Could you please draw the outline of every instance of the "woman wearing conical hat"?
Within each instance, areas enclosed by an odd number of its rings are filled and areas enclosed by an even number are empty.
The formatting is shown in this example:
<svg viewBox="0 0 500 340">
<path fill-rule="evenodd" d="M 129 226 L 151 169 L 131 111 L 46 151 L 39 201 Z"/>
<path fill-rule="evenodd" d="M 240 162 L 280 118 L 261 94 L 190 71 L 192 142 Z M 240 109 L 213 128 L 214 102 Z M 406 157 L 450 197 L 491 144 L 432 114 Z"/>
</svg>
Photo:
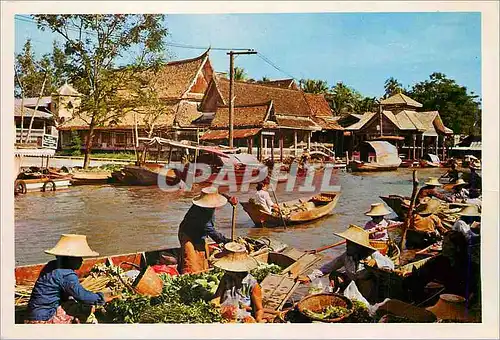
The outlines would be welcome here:
<svg viewBox="0 0 500 340">
<path fill-rule="evenodd" d="M 451 199 L 444 194 L 438 191 L 437 188 L 442 186 L 441 182 L 440 184 L 437 177 L 429 177 L 427 181 L 424 184 L 424 185 L 419 191 L 417 195 L 417 201 L 419 202 L 426 197 L 435 198 L 448 202 L 451 202 Z"/>
<path fill-rule="evenodd" d="M 207 236 L 218 243 L 226 243 L 232 241 L 215 229 L 215 209 L 223 206 L 228 202 L 227 198 L 218 193 L 217 188 L 213 187 L 202 188 L 201 194 L 192 200 L 193 204 L 186 214 L 179 228 L 178 236 L 181 247 L 179 266 L 180 273 L 192 273 L 202 271 L 208 269 L 208 250 L 206 242 Z M 237 201 L 232 201 L 231 204 L 236 205 Z"/>
<path fill-rule="evenodd" d="M 219 258 L 215 259 L 214 266 L 225 271 L 215 294 L 213 301 L 221 305 L 221 311 L 224 316 L 228 311 L 231 315 L 229 308 L 233 308 L 233 313 L 232 317 L 244 322 L 262 322 L 262 318 L 264 313 L 263 308 L 261 288 L 257 281 L 249 272 L 258 267 L 258 262 L 248 254 L 244 245 L 234 242 L 226 243 L 224 251 Z"/>
<path fill-rule="evenodd" d="M 95 257 L 99 254 L 91 250 L 87 243 L 86 235 L 63 234 L 56 246 L 44 252 L 56 256 L 56 260 L 50 261 L 41 271 L 32 291 L 30 299 L 28 303 L 28 317 L 25 323 L 45 323 L 52 324 L 79 323 L 79 320 L 72 316 L 66 314 L 61 305 L 63 301 L 71 297 L 77 301 L 89 305 L 101 305 L 116 298 L 108 293 L 94 293 L 87 290 L 82 287 L 75 271 L 81 267 L 84 257 Z"/>
<path fill-rule="evenodd" d="M 434 199 L 425 199 L 416 207 L 416 211 L 413 218 L 413 225 L 411 225 L 407 232 L 406 246 L 410 249 L 422 249 L 432 244 L 441 239 L 441 237 L 447 230 L 443 225 L 441 219 L 436 215 L 441 205 L 441 201 Z"/>
<path fill-rule="evenodd" d="M 303 282 L 309 282 L 319 277 L 330 274 L 332 277 L 343 268 L 343 273 L 349 281 L 355 281 L 360 292 L 369 302 L 374 300 L 376 293 L 374 290 L 374 283 L 369 273 L 365 268 L 363 262 L 375 262 L 378 268 L 394 269 L 394 264 L 388 257 L 383 255 L 370 245 L 369 238 L 369 233 L 359 226 L 354 225 L 350 225 L 346 231 L 339 233 L 333 233 L 336 235 L 346 239 L 346 251 L 338 257 L 322 266 L 319 270 L 315 270 L 306 277 L 301 277 L 299 280 Z M 331 286 L 336 284 L 331 281 Z"/>
<path fill-rule="evenodd" d="M 468 205 L 461 210 L 458 214 L 460 217 L 453 225 L 452 229 L 460 232 L 464 234 L 469 242 L 479 237 L 481 214 L 479 211 L 479 207 L 475 205 Z"/>
<path fill-rule="evenodd" d="M 384 218 L 385 216 L 390 214 L 391 212 L 385 207 L 383 203 L 373 203 L 369 211 L 365 213 L 366 216 L 370 216 L 371 220 L 366 223 L 364 229 L 370 233 L 370 239 L 382 241 L 387 241 L 389 238 L 387 228 L 389 224 L 394 225 L 399 223 L 393 221 L 389 221 Z"/>
<path fill-rule="evenodd" d="M 462 202 L 466 200 L 469 196 L 469 191 L 465 188 L 469 184 L 462 179 L 459 179 L 453 183 L 452 193 L 450 197 L 453 201 L 454 202 Z"/>
</svg>

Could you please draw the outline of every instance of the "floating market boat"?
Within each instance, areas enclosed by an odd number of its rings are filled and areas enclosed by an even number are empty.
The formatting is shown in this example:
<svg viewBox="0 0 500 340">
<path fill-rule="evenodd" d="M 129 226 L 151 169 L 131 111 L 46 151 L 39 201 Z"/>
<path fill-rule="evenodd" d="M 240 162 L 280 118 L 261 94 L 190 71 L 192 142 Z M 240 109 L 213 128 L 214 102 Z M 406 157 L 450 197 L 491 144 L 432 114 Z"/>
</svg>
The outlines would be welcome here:
<svg viewBox="0 0 500 340">
<path fill-rule="evenodd" d="M 243 208 L 250 217 L 256 226 L 267 227 L 274 227 L 283 226 L 283 220 L 286 225 L 300 224 L 310 222 L 319 219 L 328 215 L 332 212 L 335 207 L 340 196 L 340 192 L 324 192 L 315 196 L 306 198 L 305 200 L 301 199 L 284 202 L 279 204 L 282 215 L 278 213 L 272 214 L 263 211 L 259 205 L 258 206 L 252 198 L 247 202 L 240 202 Z"/>
<path fill-rule="evenodd" d="M 438 156 L 433 154 L 428 154 L 422 159 L 420 159 L 420 167 L 425 168 L 434 168 L 441 167 L 441 162 Z"/>
<path fill-rule="evenodd" d="M 55 149 L 39 148 L 24 146 L 18 146 L 15 150 L 15 177 L 14 184 L 15 194 L 24 194 L 28 192 L 53 191 L 67 188 L 71 185 L 70 180 L 71 176 L 67 174 L 54 171 L 48 168 L 49 158 L 55 154 Z M 39 157 L 41 160 L 41 167 L 31 167 L 23 171 L 22 170 L 22 162 L 25 157 Z M 46 161 L 44 166 L 44 160 Z"/>
<path fill-rule="evenodd" d="M 354 160 L 349 163 L 351 170 L 356 172 L 373 171 L 392 171 L 397 170 L 401 163 L 402 162 L 398 155 L 397 148 L 393 145 L 385 141 L 368 141 L 363 143 L 364 147 L 361 147 L 360 154 L 361 160 Z"/>
</svg>

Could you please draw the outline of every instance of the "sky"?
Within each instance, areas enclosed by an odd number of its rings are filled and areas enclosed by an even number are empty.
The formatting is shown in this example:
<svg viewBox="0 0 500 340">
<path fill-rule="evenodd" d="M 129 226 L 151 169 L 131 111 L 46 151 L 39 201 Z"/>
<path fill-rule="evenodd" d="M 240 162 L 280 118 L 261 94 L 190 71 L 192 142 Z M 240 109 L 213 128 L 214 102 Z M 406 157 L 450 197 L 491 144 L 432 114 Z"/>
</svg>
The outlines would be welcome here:
<svg viewBox="0 0 500 340">
<path fill-rule="evenodd" d="M 384 80 L 393 76 L 406 87 L 427 79 L 432 72 L 441 72 L 465 87 L 471 92 L 481 95 L 481 13 L 463 12 L 435 12 L 415 13 L 322 13 L 264 14 L 186 14 L 166 15 L 165 24 L 169 32 L 168 42 L 199 47 L 199 49 L 168 46 L 169 60 L 175 60 L 195 57 L 203 53 L 201 47 L 230 48 L 247 48 L 256 50 L 259 55 L 244 55 L 236 57 L 235 66 L 244 68 L 249 77 L 260 80 L 265 75 L 272 79 L 288 78 L 325 80 L 331 86 L 340 81 L 358 91 L 365 96 L 376 97 L 383 95 Z M 15 22 L 15 52 L 19 54 L 26 40 L 30 37 L 37 56 L 50 52 L 53 40 L 58 38 L 56 34 L 41 31 L 25 17 L 17 16 Z M 229 58 L 226 51 L 211 50 L 210 59 L 216 71 L 227 72 L 229 68 Z M 262 59 L 264 58 L 272 62 L 279 70 Z"/>
</svg>

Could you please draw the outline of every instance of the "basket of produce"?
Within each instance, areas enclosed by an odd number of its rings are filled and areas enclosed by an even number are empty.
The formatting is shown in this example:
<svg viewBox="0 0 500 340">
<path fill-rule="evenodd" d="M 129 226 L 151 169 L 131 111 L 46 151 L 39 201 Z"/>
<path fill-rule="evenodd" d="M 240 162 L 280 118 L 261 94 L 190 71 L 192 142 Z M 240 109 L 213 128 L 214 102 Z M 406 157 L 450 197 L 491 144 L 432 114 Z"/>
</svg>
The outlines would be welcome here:
<svg viewBox="0 0 500 340">
<path fill-rule="evenodd" d="M 370 245 L 378 251 L 383 255 L 386 255 L 389 247 L 388 243 L 386 241 L 374 240 L 370 240 Z"/>
<path fill-rule="evenodd" d="M 307 296 L 300 301 L 297 305 L 299 312 L 310 319 L 316 321 L 332 323 L 339 322 L 350 316 L 353 311 L 353 304 L 349 299 L 341 295 L 337 294 L 320 293 Z"/>
<path fill-rule="evenodd" d="M 318 194 L 320 195 L 315 195 L 309 200 L 317 205 L 325 205 L 333 201 L 333 197 L 331 197 L 326 195 Z"/>
</svg>

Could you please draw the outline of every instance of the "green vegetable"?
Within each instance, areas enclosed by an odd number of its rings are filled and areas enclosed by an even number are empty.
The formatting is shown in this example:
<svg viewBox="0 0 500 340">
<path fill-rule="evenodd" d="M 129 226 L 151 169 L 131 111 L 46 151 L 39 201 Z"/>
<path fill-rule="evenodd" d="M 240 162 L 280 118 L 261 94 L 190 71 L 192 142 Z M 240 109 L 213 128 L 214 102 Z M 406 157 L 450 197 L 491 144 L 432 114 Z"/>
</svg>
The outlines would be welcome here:
<svg viewBox="0 0 500 340">
<path fill-rule="evenodd" d="M 260 283 L 261 282 L 270 274 L 279 274 L 283 269 L 283 268 L 275 264 L 262 264 L 257 268 L 255 269 L 250 272 L 253 277 Z"/>
<path fill-rule="evenodd" d="M 304 311 L 306 315 L 312 318 L 317 319 L 323 320 L 332 319 L 338 318 L 347 314 L 351 311 L 350 310 L 344 307 L 336 306 L 328 306 L 320 312 L 314 312 L 310 310 L 306 309 Z"/>
</svg>

